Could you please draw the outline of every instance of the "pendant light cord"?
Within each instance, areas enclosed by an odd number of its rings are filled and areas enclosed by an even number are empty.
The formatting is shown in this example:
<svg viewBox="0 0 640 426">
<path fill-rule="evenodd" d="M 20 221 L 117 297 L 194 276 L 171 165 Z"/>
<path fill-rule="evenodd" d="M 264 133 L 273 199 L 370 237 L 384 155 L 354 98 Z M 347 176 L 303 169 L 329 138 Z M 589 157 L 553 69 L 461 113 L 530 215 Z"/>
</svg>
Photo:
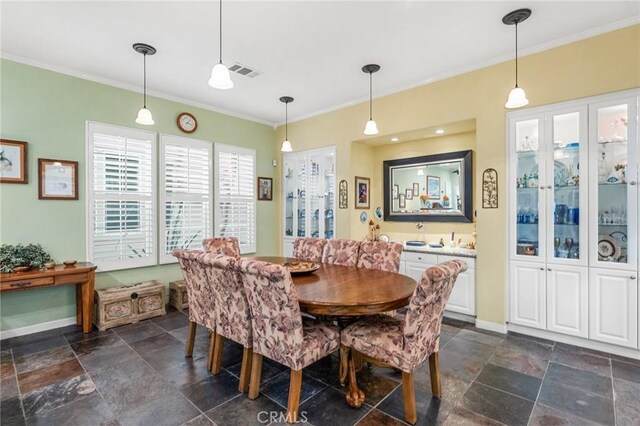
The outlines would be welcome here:
<svg viewBox="0 0 640 426">
<path fill-rule="evenodd" d="M 146 58 L 147 54 L 145 52 L 143 55 L 143 101 L 144 107 L 146 110 Z"/>
<path fill-rule="evenodd" d="M 288 102 L 285 102 L 285 140 L 288 140 Z"/>
<path fill-rule="evenodd" d="M 219 9 L 219 29 L 220 35 L 219 33 L 220 38 L 219 43 L 220 56 L 219 63 L 223 64 L 222 63 L 222 0 L 220 0 Z"/>
<path fill-rule="evenodd" d="M 516 22 L 515 25 L 515 68 L 516 82 L 515 86 L 517 89 L 518 85 L 518 22 Z"/>
<path fill-rule="evenodd" d="M 369 72 L 370 76 L 370 122 L 372 119 L 372 74 L 373 73 Z"/>
</svg>

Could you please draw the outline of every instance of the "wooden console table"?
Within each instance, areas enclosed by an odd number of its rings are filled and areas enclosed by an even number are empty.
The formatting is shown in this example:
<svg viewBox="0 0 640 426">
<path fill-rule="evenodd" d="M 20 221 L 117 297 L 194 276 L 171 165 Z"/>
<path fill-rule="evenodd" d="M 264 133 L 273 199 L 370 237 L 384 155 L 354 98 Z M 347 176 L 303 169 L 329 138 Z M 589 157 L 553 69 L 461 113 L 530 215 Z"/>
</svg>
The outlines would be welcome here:
<svg viewBox="0 0 640 426">
<path fill-rule="evenodd" d="M 49 269 L 44 271 L 36 270 L 25 272 L 0 273 L 0 293 L 51 287 L 74 284 L 76 287 L 76 320 L 78 325 L 82 325 L 83 333 L 89 333 L 92 328 L 92 313 L 94 301 L 95 273 L 96 266 L 90 263 L 79 263 L 70 267 L 63 265 L 56 265 L 53 269 Z"/>
</svg>

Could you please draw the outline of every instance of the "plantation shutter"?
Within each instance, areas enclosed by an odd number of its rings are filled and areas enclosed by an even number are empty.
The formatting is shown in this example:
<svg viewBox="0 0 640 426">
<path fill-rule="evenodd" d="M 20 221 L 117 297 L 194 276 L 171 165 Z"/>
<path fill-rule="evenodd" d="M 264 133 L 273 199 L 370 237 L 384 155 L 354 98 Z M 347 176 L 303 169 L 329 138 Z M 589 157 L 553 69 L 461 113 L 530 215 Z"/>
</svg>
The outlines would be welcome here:
<svg viewBox="0 0 640 426">
<path fill-rule="evenodd" d="M 227 237 L 238 237 L 241 253 L 254 253 L 256 249 L 256 195 L 255 191 L 256 173 L 256 156 L 254 150 L 219 144 L 215 144 L 216 195 L 215 232 L 216 236 Z"/>
<path fill-rule="evenodd" d="M 193 249 L 202 249 L 202 239 L 212 237 L 212 223 L 211 216 L 212 204 L 211 183 L 212 143 L 169 135 L 161 135 L 160 140 L 161 156 L 160 189 L 160 202 L 162 219 L 160 233 L 162 242 L 161 251 L 161 263 L 174 262 L 178 260 L 170 254 L 175 248 Z"/>
<path fill-rule="evenodd" d="M 88 145 L 87 179 L 88 183 L 87 245 L 88 259 L 98 265 L 100 271 L 115 270 L 154 265 L 157 263 L 155 248 L 156 213 L 155 190 L 156 182 L 155 133 L 93 123 L 89 123 L 87 131 Z"/>
</svg>

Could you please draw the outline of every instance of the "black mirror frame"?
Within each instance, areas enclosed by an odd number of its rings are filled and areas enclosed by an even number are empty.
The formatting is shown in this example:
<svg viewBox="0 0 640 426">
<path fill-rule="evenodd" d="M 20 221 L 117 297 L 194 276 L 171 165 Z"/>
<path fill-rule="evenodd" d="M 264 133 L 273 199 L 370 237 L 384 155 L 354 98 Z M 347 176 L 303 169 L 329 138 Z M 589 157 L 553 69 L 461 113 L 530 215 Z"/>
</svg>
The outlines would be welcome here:
<svg viewBox="0 0 640 426">
<path fill-rule="evenodd" d="M 472 150 L 461 151 L 393 160 L 383 161 L 384 204 L 384 221 L 409 222 L 458 222 L 469 223 L 473 222 L 473 187 L 472 164 Z M 455 216 L 451 215 L 425 214 L 395 214 L 391 212 L 391 179 L 390 175 L 391 167 L 404 166 L 418 163 L 420 164 L 434 162 L 444 162 L 452 160 L 462 160 L 464 171 L 464 186 L 463 215 Z"/>
</svg>

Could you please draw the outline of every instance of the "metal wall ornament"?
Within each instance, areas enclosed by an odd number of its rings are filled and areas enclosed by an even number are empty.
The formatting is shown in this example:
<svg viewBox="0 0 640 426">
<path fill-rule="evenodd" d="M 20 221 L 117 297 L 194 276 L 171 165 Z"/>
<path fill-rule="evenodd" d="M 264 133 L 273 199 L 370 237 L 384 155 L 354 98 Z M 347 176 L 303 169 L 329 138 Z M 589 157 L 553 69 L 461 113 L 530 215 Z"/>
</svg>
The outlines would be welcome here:
<svg viewBox="0 0 640 426">
<path fill-rule="evenodd" d="M 348 207 L 348 192 L 347 181 L 342 179 L 339 183 L 339 208 L 342 209 L 347 209 Z"/>
<path fill-rule="evenodd" d="M 492 168 L 487 168 L 489 169 L 484 170 L 482 177 L 482 202 L 483 208 L 488 209 L 494 209 L 498 208 L 498 174 L 496 170 Z"/>
</svg>

